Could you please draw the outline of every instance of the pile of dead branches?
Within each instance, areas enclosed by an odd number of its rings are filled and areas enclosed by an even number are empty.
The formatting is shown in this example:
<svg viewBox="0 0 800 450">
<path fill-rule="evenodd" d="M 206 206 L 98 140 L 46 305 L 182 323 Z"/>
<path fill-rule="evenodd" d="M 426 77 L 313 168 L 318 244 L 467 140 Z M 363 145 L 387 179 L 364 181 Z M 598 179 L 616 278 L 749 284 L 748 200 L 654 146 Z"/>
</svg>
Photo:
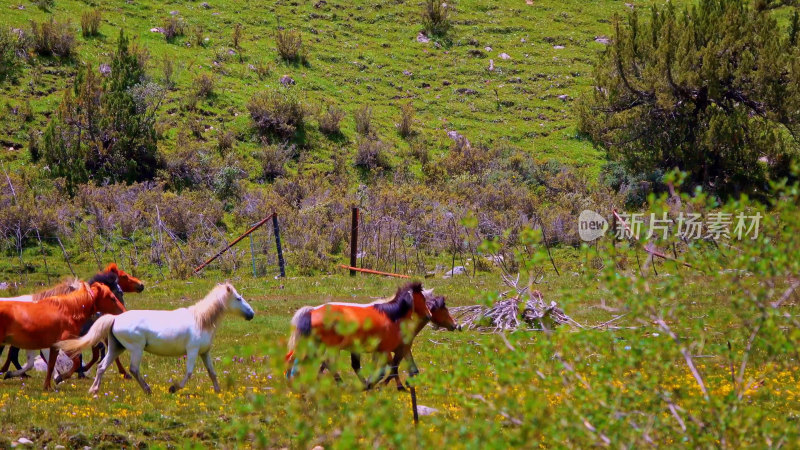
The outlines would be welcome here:
<svg viewBox="0 0 800 450">
<path fill-rule="evenodd" d="M 465 328 L 488 332 L 511 331 L 522 328 L 539 331 L 552 330 L 558 325 L 569 324 L 580 327 L 582 326 L 569 317 L 553 300 L 547 305 L 540 291 L 536 290 L 530 290 L 529 286 L 519 287 L 519 274 L 515 280 L 508 276 L 503 275 L 504 281 L 512 290 L 501 293 L 500 299 L 491 306 L 476 305 L 450 308 L 451 313 L 457 322 Z"/>
</svg>

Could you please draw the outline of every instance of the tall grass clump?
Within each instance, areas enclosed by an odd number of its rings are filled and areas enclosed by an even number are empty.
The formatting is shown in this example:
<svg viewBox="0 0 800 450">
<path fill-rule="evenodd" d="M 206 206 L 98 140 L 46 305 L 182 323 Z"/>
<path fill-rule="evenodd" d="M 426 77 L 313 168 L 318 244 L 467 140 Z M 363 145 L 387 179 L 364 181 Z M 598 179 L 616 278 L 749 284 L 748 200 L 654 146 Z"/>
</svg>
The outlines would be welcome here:
<svg viewBox="0 0 800 450">
<path fill-rule="evenodd" d="M 102 16 L 100 10 L 93 10 L 82 13 L 80 22 L 81 24 L 81 31 L 83 36 L 86 37 L 99 36 L 99 27 L 102 20 Z"/>
<path fill-rule="evenodd" d="M 452 25 L 449 15 L 452 7 L 440 0 L 426 0 L 425 7 L 422 16 L 423 27 L 426 33 L 430 36 L 437 36 L 441 37 L 445 36 L 450 29 Z"/>
<path fill-rule="evenodd" d="M 292 138 L 305 122 L 306 109 L 295 93 L 287 89 L 280 89 L 261 92 L 255 95 L 248 103 L 247 107 L 256 130 L 263 136 L 273 136 L 284 140 Z"/>
<path fill-rule="evenodd" d="M 0 27 L 0 83 L 6 79 L 14 79 L 21 68 L 20 63 L 24 55 L 24 43 L 19 34 L 6 27 Z"/>
<path fill-rule="evenodd" d="M 341 120 L 343 119 L 345 114 L 343 110 L 331 104 L 318 118 L 320 131 L 329 136 L 341 134 L 340 125 Z"/>
<path fill-rule="evenodd" d="M 367 105 L 363 105 L 354 112 L 355 125 L 357 133 L 363 136 L 369 136 L 373 132 L 372 117 L 372 108 Z"/>
<path fill-rule="evenodd" d="M 413 134 L 413 127 L 415 110 L 411 103 L 407 103 L 401 107 L 401 114 L 400 121 L 397 125 L 398 132 L 403 138 L 407 138 Z"/>
<path fill-rule="evenodd" d="M 386 143 L 379 139 L 367 138 L 361 141 L 358 148 L 355 160 L 355 166 L 369 171 L 373 171 L 385 169 L 391 169 L 392 165 L 389 156 L 389 144 Z"/>
<path fill-rule="evenodd" d="M 276 31 L 275 37 L 277 50 L 281 58 L 285 61 L 295 63 L 303 62 L 305 59 L 302 37 L 299 31 L 291 29 L 280 29 Z"/>
<path fill-rule="evenodd" d="M 66 58 L 72 55 L 75 45 L 75 36 L 70 21 L 60 22 L 51 17 L 49 20 L 38 23 L 34 21 L 30 21 L 31 31 L 32 49 L 41 56 L 57 56 Z"/>
</svg>

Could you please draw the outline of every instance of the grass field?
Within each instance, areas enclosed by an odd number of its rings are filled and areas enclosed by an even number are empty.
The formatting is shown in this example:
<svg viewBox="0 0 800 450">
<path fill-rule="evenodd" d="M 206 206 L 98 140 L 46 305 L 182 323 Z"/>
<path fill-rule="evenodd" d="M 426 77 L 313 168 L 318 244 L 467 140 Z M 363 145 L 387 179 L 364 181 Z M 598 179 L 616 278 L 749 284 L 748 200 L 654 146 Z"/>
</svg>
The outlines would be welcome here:
<svg viewBox="0 0 800 450">
<path fill-rule="evenodd" d="M 297 81 L 294 87 L 309 103 L 340 106 L 348 113 L 342 138 L 331 141 L 309 126 L 304 140 L 312 155 L 291 170 L 312 173 L 329 168 L 332 153 L 355 151 L 356 134 L 350 114 L 363 104 L 371 105 L 379 136 L 398 145 L 400 155 L 410 146 L 394 130 L 401 105 L 410 102 L 416 107 L 419 136 L 413 140 L 441 154 L 451 144 L 445 133 L 453 129 L 473 141 L 495 146 L 512 145 L 532 153 L 539 162 L 554 160 L 595 173 L 604 155 L 577 136 L 571 103 L 589 87 L 593 60 L 604 45 L 594 39 L 610 35 L 610 17 L 627 9 L 624 3 L 614 1 L 578 2 L 472 1 L 455 3 L 454 25 L 447 41 L 417 42 L 423 4 L 416 2 L 275 2 L 268 5 L 254 1 L 172 2 L 143 1 L 116 3 L 60 0 L 46 13 L 31 2 L 0 1 L 4 22 L 14 27 L 28 28 L 28 21 L 52 18 L 71 21 L 76 31 L 81 13 L 98 8 L 103 16 L 99 37 L 78 37 L 77 56 L 69 61 L 39 57 L 39 66 L 25 68 L 18 84 L 0 85 L 0 93 L 9 111 L 30 101 L 34 120 L 27 123 L 14 114 L 2 114 L 4 160 L 15 165 L 27 161 L 18 152 L 27 146 L 28 132 L 41 129 L 62 98 L 62 92 L 81 62 L 96 70 L 115 47 L 119 30 L 123 30 L 150 53 L 149 76 L 161 83 L 164 59 L 174 62 L 174 86 L 162 108 L 162 129 L 168 130 L 159 145 L 168 153 L 173 149 L 178 128 L 198 116 L 210 140 L 221 126 L 237 133 L 237 152 L 247 160 L 259 141 L 251 136 L 245 105 L 254 93 L 277 85 L 284 74 Z M 308 56 L 305 65 L 279 62 L 273 36 L 278 26 L 300 30 Z M 195 76 L 211 73 L 216 81 L 213 95 L 199 101 L 199 115 L 188 112 L 181 106 L 195 89 Z M 161 33 L 151 31 L 170 17 L 180 18 L 188 26 L 186 35 L 169 44 Z M 239 50 L 232 48 L 232 28 L 238 23 L 244 27 Z M 263 64 L 272 70 L 261 79 L 252 68 Z M 205 44 L 197 45 L 194 30 L 200 28 Z M 492 59 L 495 70 L 488 70 Z"/>
<path fill-rule="evenodd" d="M 426 330 L 416 339 L 415 358 L 423 373 L 415 380 L 419 404 L 439 410 L 412 426 L 409 395 L 389 386 L 364 394 L 351 370 L 345 353 L 339 355 L 335 365 L 346 381 L 339 387 L 328 374 L 317 379 L 314 363 L 304 366 L 296 384 L 290 388 L 283 377 L 285 347 L 291 314 L 300 306 L 334 300 L 364 302 L 393 293 L 398 280 L 375 277 L 337 275 L 312 278 L 269 279 L 236 278 L 233 282 L 258 313 L 251 323 L 231 316 L 220 327 L 213 352 L 224 389 L 215 395 L 205 372 L 199 367 L 186 389 L 175 395 L 167 393 L 168 386 L 183 375 L 183 360 L 145 356 L 142 369 L 154 391 L 148 398 L 134 382 L 114 377 L 115 369 L 110 369 L 98 399 L 87 395 L 90 380 L 69 380 L 53 392 L 41 392 L 42 372 L 27 380 L 6 380 L 0 383 L 0 429 L 7 442 L 26 436 L 40 446 L 146 446 L 160 448 L 195 446 L 308 448 L 317 444 L 339 448 L 357 446 L 404 447 L 443 445 L 459 448 L 522 446 L 582 446 L 601 443 L 606 435 L 615 442 L 646 442 L 648 425 L 665 446 L 677 445 L 682 434 L 666 403 L 654 409 L 664 411 L 650 419 L 664 422 L 636 425 L 636 419 L 622 412 L 653 406 L 653 392 L 669 392 L 682 414 L 695 414 L 698 420 L 713 420 L 702 401 L 702 395 L 676 349 L 669 350 L 669 338 L 655 326 L 629 316 L 613 323 L 618 327 L 633 326 L 637 329 L 583 329 L 564 327 L 550 335 L 539 332 L 517 332 L 504 337 L 472 331 L 453 332 Z M 704 335 L 703 348 L 694 350 L 712 399 L 725 399 L 735 393 L 730 381 L 726 341 L 741 355 L 747 337 L 728 297 L 732 291 L 718 279 L 681 272 L 672 265 L 659 267 L 667 296 L 661 306 L 682 311 L 673 324 L 685 340 Z M 797 372 L 755 354 L 747 370 L 748 388 L 732 417 L 747 417 L 750 411 L 770 411 L 771 421 L 761 427 L 767 435 L 794 420 L 800 412 Z M 559 277 L 551 273 L 540 286 L 546 300 L 555 300 L 577 321 L 588 327 L 614 318 L 634 298 L 619 298 L 599 277 L 569 271 Z M 187 281 L 165 281 L 148 286 L 144 293 L 125 297 L 130 308 L 169 309 L 188 305 L 208 291 L 217 275 Z M 447 296 L 449 306 L 481 303 L 502 289 L 497 274 L 481 274 L 477 278 L 431 279 L 424 284 Z M 365 370 L 375 370 L 377 365 L 367 363 Z M 793 443 L 797 434 L 783 437 Z"/>
</svg>

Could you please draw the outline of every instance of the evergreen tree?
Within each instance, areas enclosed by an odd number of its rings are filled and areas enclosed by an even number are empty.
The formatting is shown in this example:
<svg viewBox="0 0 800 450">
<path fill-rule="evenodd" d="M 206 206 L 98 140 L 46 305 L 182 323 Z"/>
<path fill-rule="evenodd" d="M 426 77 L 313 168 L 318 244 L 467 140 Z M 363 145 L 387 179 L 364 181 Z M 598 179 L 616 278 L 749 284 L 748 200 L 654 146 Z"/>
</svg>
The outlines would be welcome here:
<svg viewBox="0 0 800 450">
<path fill-rule="evenodd" d="M 610 158 L 622 161 L 635 174 L 676 167 L 690 174 L 690 182 L 702 185 L 721 194 L 764 192 L 768 180 L 788 174 L 789 163 L 798 153 L 800 134 L 800 67 L 794 31 L 781 29 L 766 7 L 752 7 L 743 0 L 701 0 L 698 5 L 679 12 L 671 2 L 661 7 L 653 6 L 646 21 L 634 9 L 625 19 L 614 17 L 615 39 L 602 55 L 595 69 L 595 90 L 581 100 L 580 128 L 598 144 L 608 149 Z"/>
<path fill-rule="evenodd" d="M 160 165 L 155 128 L 156 111 L 162 93 L 157 85 L 147 83 L 145 78 L 144 53 L 136 48 L 132 50 L 126 37 L 121 31 L 117 49 L 112 59 L 110 76 L 102 82 L 93 70 L 86 69 L 79 72 L 72 92 L 66 91 L 58 112 L 50 122 L 43 136 L 41 155 L 54 177 L 64 177 L 71 195 L 77 185 L 93 179 L 97 182 L 132 182 L 152 179 Z"/>
</svg>

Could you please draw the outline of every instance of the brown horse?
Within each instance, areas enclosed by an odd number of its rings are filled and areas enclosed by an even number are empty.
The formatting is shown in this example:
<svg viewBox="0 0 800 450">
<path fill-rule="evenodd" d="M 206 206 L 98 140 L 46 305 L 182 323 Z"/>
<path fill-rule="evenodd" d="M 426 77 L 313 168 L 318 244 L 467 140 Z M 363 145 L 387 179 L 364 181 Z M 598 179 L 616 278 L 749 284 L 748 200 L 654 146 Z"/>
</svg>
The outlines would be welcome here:
<svg viewBox="0 0 800 450">
<path fill-rule="evenodd" d="M 422 291 L 421 283 L 416 282 L 400 287 L 393 298 L 385 303 L 363 304 L 341 303 L 329 303 L 313 307 L 304 307 L 297 311 L 292 320 L 293 331 L 289 341 L 289 351 L 286 356 L 287 363 L 293 363 L 285 375 L 291 380 L 296 371 L 296 361 L 294 354 L 298 340 L 302 337 L 310 337 L 327 347 L 348 350 L 360 349 L 385 354 L 387 365 L 392 363 L 392 352 L 401 347 L 403 343 L 403 324 L 415 316 L 418 323 L 424 320 L 430 320 L 432 316 Z M 356 373 L 360 380 L 369 388 L 372 384 Z M 327 368 L 327 362 L 323 361 L 320 372 Z M 383 378 L 385 367 L 381 371 L 379 379 Z"/>
<path fill-rule="evenodd" d="M 52 288 L 29 295 L 4 299 L 0 297 L 0 301 L 29 301 L 36 302 L 48 297 L 70 293 L 80 288 L 81 282 L 78 278 L 60 283 Z M 109 263 L 102 273 L 111 272 L 117 275 L 120 292 L 113 292 L 124 305 L 123 298 L 121 292 L 127 293 L 142 292 L 145 286 L 143 282 L 122 270 L 118 268 L 117 263 Z M 59 375 L 57 383 L 69 378 L 77 369 L 80 377 L 85 377 L 85 373 L 100 359 L 104 346 L 101 342 L 92 349 L 92 359 L 87 366 L 81 365 L 77 367 L 73 367 L 68 376 Z M 0 369 L 0 373 L 7 373 L 12 363 L 21 377 L 28 377 L 23 371 L 18 359 L 19 349 L 11 346 L 4 365 Z M 131 378 L 117 359 L 116 364 L 119 371 L 126 379 Z M 94 319 L 90 319 L 84 327 L 87 331 Z M 0 356 L 4 347 L 0 346 Z"/>
<path fill-rule="evenodd" d="M 20 348 L 29 350 L 50 349 L 50 355 L 44 386 L 45 390 L 49 389 L 58 352 L 55 344 L 60 341 L 77 337 L 84 323 L 96 313 L 119 314 L 127 310 L 104 282 L 97 281 L 90 286 L 86 283 L 79 289 L 71 293 L 47 298 L 35 303 L 21 302 L 0 302 L 0 343 L 11 344 Z M 113 277 L 115 284 L 118 277 L 112 273 L 108 273 L 108 277 Z M 78 364 L 74 359 L 73 364 Z"/>
<path fill-rule="evenodd" d="M 383 383 L 389 383 L 393 378 L 396 382 L 398 390 L 405 390 L 399 376 L 399 365 L 404 358 L 408 358 L 409 362 L 409 378 L 417 375 L 419 371 L 413 358 L 412 351 L 413 339 L 417 336 L 428 323 L 428 320 L 418 323 L 409 342 L 405 343 L 394 352 L 394 357 L 392 363 L 391 372 Z M 430 321 L 434 326 L 447 329 L 448 331 L 461 330 L 461 326 L 457 324 L 451 315 L 450 315 L 445 303 L 445 297 L 441 296 L 427 300 L 427 305 L 431 311 L 432 317 Z M 351 354 L 351 365 L 356 372 L 360 369 L 360 359 L 358 354 Z M 374 382 L 376 384 L 381 381 L 378 380 Z"/>
</svg>

